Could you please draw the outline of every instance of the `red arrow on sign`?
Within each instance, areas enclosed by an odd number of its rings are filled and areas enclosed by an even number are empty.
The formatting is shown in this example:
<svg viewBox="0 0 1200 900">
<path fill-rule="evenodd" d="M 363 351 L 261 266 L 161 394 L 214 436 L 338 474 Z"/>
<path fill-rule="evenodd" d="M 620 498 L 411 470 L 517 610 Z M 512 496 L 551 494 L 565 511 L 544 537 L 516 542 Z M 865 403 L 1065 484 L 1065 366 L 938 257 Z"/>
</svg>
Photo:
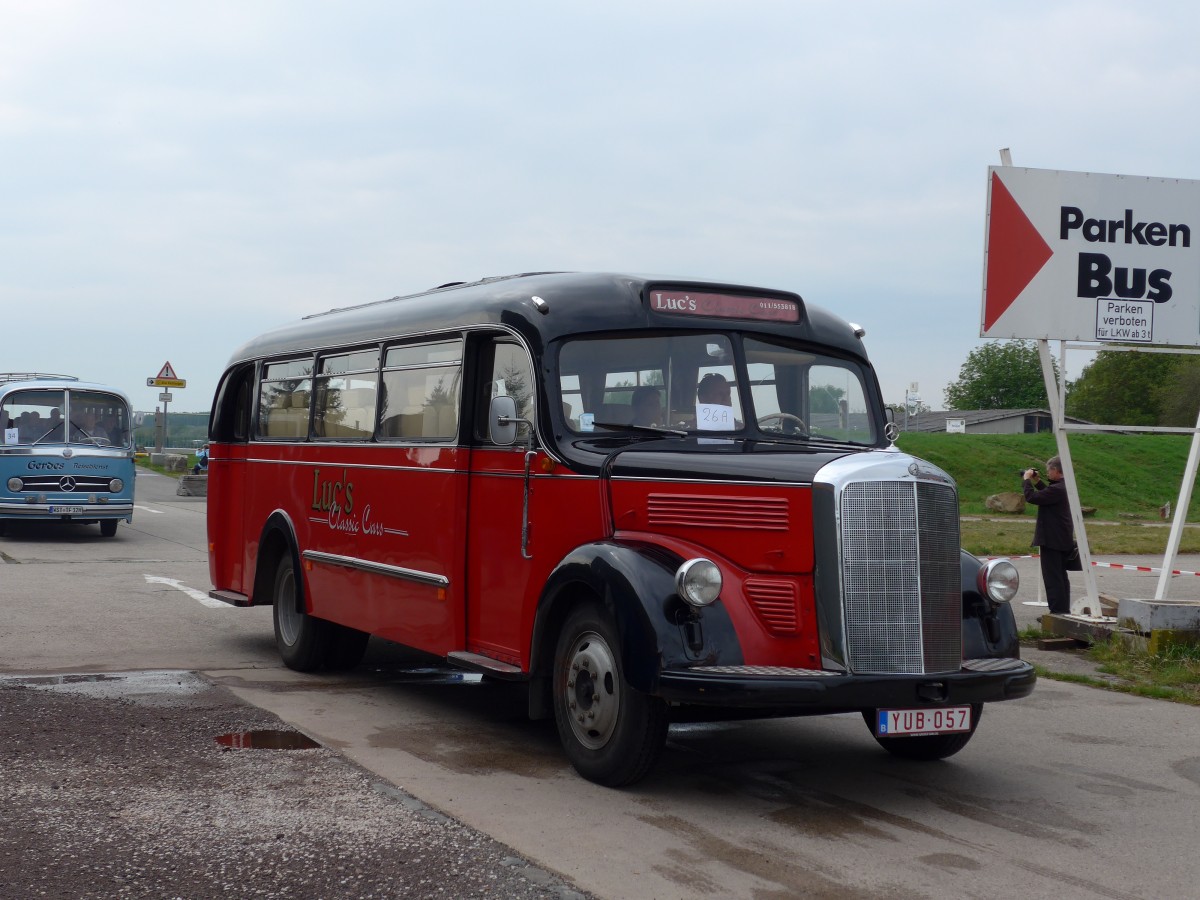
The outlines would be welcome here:
<svg viewBox="0 0 1200 900">
<path fill-rule="evenodd" d="M 1024 290 L 1054 253 L 1003 184 L 997 173 L 993 172 L 992 179 L 984 317 L 984 331 L 988 330 Z"/>
</svg>

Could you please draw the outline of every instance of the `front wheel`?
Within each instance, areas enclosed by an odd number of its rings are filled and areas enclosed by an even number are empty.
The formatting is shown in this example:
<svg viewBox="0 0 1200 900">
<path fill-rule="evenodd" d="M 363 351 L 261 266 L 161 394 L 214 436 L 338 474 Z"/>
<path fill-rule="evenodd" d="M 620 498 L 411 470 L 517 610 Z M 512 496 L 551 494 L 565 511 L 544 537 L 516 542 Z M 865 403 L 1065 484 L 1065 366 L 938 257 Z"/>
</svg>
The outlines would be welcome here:
<svg viewBox="0 0 1200 900">
<path fill-rule="evenodd" d="M 309 672 L 319 669 L 323 664 L 329 649 L 329 636 L 328 623 L 301 611 L 303 601 L 291 555 L 286 553 L 278 564 L 272 592 L 274 629 L 277 647 L 285 665 L 296 671 Z"/>
<path fill-rule="evenodd" d="M 99 523 L 102 536 L 107 537 L 111 537 L 115 536 L 118 528 L 118 520 L 114 519 L 107 520 L 103 520 Z"/>
<path fill-rule="evenodd" d="M 982 704 L 973 704 L 971 708 L 972 722 L 970 731 L 957 733 L 906 737 L 881 737 L 875 734 L 873 710 L 863 710 L 862 715 L 875 740 L 890 753 L 901 758 L 922 761 L 929 761 L 943 759 L 953 755 L 965 747 L 975 732 L 982 713 Z"/>
<path fill-rule="evenodd" d="M 556 723 L 565 752 L 575 769 L 586 779 L 605 786 L 618 787 L 634 783 L 644 777 L 656 763 L 665 744 L 669 716 L 664 701 L 633 689 L 624 678 L 622 663 L 614 649 L 619 645 L 615 627 L 608 616 L 589 605 L 576 608 L 568 617 L 559 635 L 554 660 L 553 701 Z"/>
</svg>

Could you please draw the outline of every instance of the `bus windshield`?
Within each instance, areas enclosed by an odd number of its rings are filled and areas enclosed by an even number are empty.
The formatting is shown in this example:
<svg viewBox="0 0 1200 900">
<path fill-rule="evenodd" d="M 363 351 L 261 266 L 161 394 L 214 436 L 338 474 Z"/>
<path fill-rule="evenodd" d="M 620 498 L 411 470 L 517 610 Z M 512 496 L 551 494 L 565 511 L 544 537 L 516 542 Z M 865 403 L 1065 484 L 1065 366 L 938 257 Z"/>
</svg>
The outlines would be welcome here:
<svg viewBox="0 0 1200 900">
<path fill-rule="evenodd" d="M 92 390 L 37 389 L 31 388 L 8 393 L 0 404 L 0 420 L 4 425 L 3 443 L 7 445 L 28 445 L 71 444 L 99 447 L 129 448 L 131 435 L 129 410 L 124 400 L 115 394 Z"/>
<path fill-rule="evenodd" d="M 559 387 L 563 413 L 569 429 L 576 433 L 641 428 L 775 438 L 820 439 L 872 445 L 877 441 L 876 423 L 869 402 L 863 366 L 855 361 L 832 357 L 800 346 L 747 335 L 716 333 L 675 333 L 570 340 L 564 343 L 559 354 Z"/>
</svg>

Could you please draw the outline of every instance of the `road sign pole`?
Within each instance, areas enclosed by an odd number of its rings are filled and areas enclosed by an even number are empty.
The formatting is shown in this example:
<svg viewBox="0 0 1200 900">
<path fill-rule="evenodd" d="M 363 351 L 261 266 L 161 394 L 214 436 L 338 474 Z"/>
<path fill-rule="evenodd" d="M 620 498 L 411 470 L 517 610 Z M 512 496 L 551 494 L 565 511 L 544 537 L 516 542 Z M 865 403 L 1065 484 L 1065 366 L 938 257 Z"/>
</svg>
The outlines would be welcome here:
<svg viewBox="0 0 1200 900">
<path fill-rule="evenodd" d="M 1161 571 L 1154 598 L 1157 601 L 1166 600 L 1174 563 L 1179 547 L 1183 530 L 1185 526 L 1200 457 L 1200 415 L 1197 416 L 1196 431 L 1193 435 L 1168 540 Z"/>
<path fill-rule="evenodd" d="M 1090 549 L 1083 520 L 1076 478 L 1064 423 L 1065 389 L 1066 382 L 1065 359 L 1061 386 L 1056 378 L 1048 340 L 1040 339 L 1037 343 L 1043 376 L 1052 418 L 1058 453 L 1067 490 L 1070 512 L 1079 550 L 1085 589 L 1085 598 L 1093 616 L 1100 616 L 1100 609 L 1095 574 L 1092 568 Z M 1071 600 L 1070 613 L 1078 615 L 1075 601 Z M 1065 346 L 1060 344 L 1060 356 L 1065 356 Z"/>
</svg>

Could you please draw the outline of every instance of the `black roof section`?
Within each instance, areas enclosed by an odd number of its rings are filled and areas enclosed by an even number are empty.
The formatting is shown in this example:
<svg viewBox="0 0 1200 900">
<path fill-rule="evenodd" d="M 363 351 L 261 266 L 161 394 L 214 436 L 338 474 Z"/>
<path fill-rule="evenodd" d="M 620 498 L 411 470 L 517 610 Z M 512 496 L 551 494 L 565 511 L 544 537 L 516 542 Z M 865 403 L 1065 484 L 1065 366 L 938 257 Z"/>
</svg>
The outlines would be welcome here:
<svg viewBox="0 0 1200 900">
<path fill-rule="evenodd" d="M 257 358 L 285 356 L 333 346 L 369 345 L 386 339 L 489 326 L 510 329 L 521 334 L 537 353 L 548 342 L 565 335 L 665 327 L 724 330 L 734 329 L 783 335 L 832 347 L 861 358 L 867 357 L 861 341 L 847 321 L 806 303 L 795 293 L 764 288 L 682 278 L 637 276 L 620 274 L 549 272 L 489 278 L 468 284 L 453 283 L 419 294 L 395 297 L 315 314 L 250 340 L 231 355 L 230 364 Z M 802 309 L 799 323 L 789 323 L 691 316 L 669 316 L 649 310 L 645 298 L 648 287 L 668 287 L 692 290 L 780 297 L 797 301 Z"/>
</svg>

